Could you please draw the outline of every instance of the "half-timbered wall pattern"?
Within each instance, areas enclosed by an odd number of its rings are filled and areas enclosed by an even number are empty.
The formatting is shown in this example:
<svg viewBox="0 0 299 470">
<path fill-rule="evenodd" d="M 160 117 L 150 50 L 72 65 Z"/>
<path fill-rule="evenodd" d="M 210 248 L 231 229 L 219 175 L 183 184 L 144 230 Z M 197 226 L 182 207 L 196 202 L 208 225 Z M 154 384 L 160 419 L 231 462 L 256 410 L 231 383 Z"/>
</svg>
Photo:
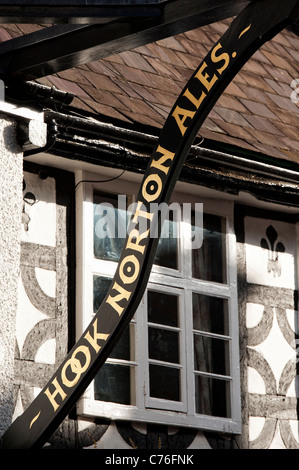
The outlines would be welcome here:
<svg viewBox="0 0 299 470">
<path fill-rule="evenodd" d="M 297 387 L 296 380 L 298 363 L 297 350 L 298 327 L 296 271 L 296 224 L 264 213 L 255 216 L 253 213 L 244 217 L 243 238 L 240 248 L 242 253 L 239 263 L 239 302 L 243 328 L 240 333 L 240 339 L 243 363 L 243 417 L 248 440 L 246 446 L 253 449 L 280 448 L 293 449 L 298 447 Z M 243 434 L 243 446 L 245 437 Z"/>
<path fill-rule="evenodd" d="M 241 363 L 241 380 L 243 419 L 242 437 L 232 436 L 225 439 L 220 436 L 195 430 L 142 423 L 136 424 L 127 422 L 85 421 L 74 415 L 66 419 L 49 440 L 48 445 L 54 448 L 125 448 L 130 449 L 153 448 L 159 449 L 208 448 L 299 448 L 296 387 L 298 331 L 297 324 L 297 277 L 296 224 L 294 220 L 267 212 L 262 213 L 241 209 L 241 215 L 236 211 L 236 230 L 238 238 L 238 271 Z M 25 410 L 64 358 L 68 350 L 71 332 L 72 317 L 69 288 L 70 267 L 68 263 L 70 248 L 68 233 L 70 222 L 68 202 L 61 185 L 62 179 L 35 168 L 35 172 L 25 171 L 23 187 L 22 236 L 16 331 L 15 374 L 15 418 Z"/>
</svg>

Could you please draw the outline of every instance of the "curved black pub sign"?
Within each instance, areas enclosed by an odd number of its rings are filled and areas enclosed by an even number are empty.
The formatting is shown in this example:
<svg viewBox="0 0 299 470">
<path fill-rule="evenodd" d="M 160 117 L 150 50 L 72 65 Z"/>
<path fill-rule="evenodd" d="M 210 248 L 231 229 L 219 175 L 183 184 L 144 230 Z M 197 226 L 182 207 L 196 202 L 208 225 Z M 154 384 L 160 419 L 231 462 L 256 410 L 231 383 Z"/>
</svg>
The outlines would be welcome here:
<svg viewBox="0 0 299 470">
<path fill-rule="evenodd" d="M 155 220 L 162 215 L 149 212 L 151 203 L 168 202 L 187 155 L 200 127 L 220 95 L 250 56 L 265 42 L 274 36 L 299 16 L 299 0 L 253 0 L 232 23 L 228 30 L 214 46 L 195 72 L 183 90 L 167 119 L 143 180 L 137 200 L 136 209 L 131 220 L 128 233 L 115 276 L 108 292 L 95 317 L 42 391 L 21 416 L 14 421 L 2 438 L 2 448 L 37 448 L 42 446 L 70 411 L 107 358 L 118 338 L 134 314 L 145 290 L 155 254 L 158 239 L 150 237 L 146 222 L 161 224 L 161 220 Z"/>
</svg>

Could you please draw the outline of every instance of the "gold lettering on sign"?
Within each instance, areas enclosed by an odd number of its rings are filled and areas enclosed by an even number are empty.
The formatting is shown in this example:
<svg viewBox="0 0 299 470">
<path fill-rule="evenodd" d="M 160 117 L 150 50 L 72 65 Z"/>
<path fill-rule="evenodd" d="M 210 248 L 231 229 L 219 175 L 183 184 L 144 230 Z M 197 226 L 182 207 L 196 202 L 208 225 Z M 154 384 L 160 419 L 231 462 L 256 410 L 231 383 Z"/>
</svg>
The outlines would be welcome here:
<svg viewBox="0 0 299 470">
<path fill-rule="evenodd" d="M 132 220 L 134 223 L 138 223 L 138 219 L 139 217 L 144 218 L 151 221 L 153 217 L 154 213 L 150 213 L 140 208 L 144 206 L 144 204 L 140 201 L 138 201 L 137 204 L 134 215 Z"/>
<path fill-rule="evenodd" d="M 128 237 L 128 240 L 126 246 L 126 248 L 138 251 L 143 254 L 145 249 L 145 245 L 140 245 L 140 242 L 148 237 L 150 230 L 151 229 L 149 229 L 141 234 L 140 234 L 138 229 L 134 229 L 129 233 Z"/>
<path fill-rule="evenodd" d="M 150 229 L 141 230 L 142 223 L 152 221 L 154 214 L 147 211 L 143 201 L 138 201 L 132 221 L 134 227 L 129 233 L 124 250 L 134 251 L 137 255 L 129 253 L 119 263 L 119 279 L 113 283 L 111 290 L 112 294 L 107 297 L 105 303 L 111 306 L 114 311 L 121 316 L 133 292 L 133 284 L 140 274 L 141 268 L 141 256 L 145 254 L 146 244 L 142 243 L 149 238 Z M 171 116 L 174 118 L 182 137 L 186 132 L 198 110 L 230 63 L 230 55 L 223 51 L 220 41 L 212 50 L 209 57 L 199 67 L 189 85 L 183 93 L 184 105 L 176 106 Z M 97 317 L 79 343 L 86 342 L 77 346 L 62 366 L 60 370 L 44 392 L 53 408 L 55 413 L 67 396 L 66 390 L 71 388 L 78 384 L 80 378 L 88 369 L 91 363 L 92 353 L 99 353 L 102 347 L 98 342 L 107 340 L 111 334 L 101 333 L 98 329 L 98 319 Z M 167 185 L 167 178 L 163 182 L 163 177 L 169 173 L 171 163 L 176 155 L 159 145 L 156 151 L 158 155 L 153 158 L 149 169 L 156 169 L 156 173 L 149 173 L 145 179 L 141 188 L 141 194 L 146 202 L 150 203 L 158 199 L 163 189 L 163 184 Z M 251 28 L 251 24 L 240 33 L 239 39 Z M 30 428 L 39 417 L 41 411 L 31 420 Z M 131 285 L 131 291 L 120 284 Z M 234 59 L 238 53 L 234 51 L 231 55 Z"/>
<path fill-rule="evenodd" d="M 157 168 L 159 170 L 163 172 L 167 175 L 170 167 L 166 167 L 165 168 L 164 163 L 169 160 L 173 161 L 173 159 L 175 155 L 176 154 L 165 149 L 159 145 L 157 149 L 157 152 L 162 154 L 162 157 L 159 158 L 159 160 L 153 160 L 150 166 L 151 167 Z"/>
<path fill-rule="evenodd" d="M 91 331 L 88 331 L 83 338 L 89 343 L 86 345 L 79 345 L 73 352 L 71 356 L 64 364 L 61 370 L 60 380 L 64 387 L 71 388 L 77 384 L 81 376 L 88 368 L 91 362 L 91 353 L 89 347 L 90 345 L 97 353 L 102 347 L 98 344 L 98 340 L 102 340 L 106 341 L 110 334 L 99 333 L 97 327 L 97 318 L 91 326 Z M 59 382 L 57 377 L 55 377 L 50 386 L 44 392 L 52 405 L 54 412 L 58 409 L 67 396 L 66 391 Z M 70 374 L 74 375 L 72 379 L 70 378 Z M 81 360 L 77 357 L 81 357 Z M 80 363 L 82 359 L 83 363 Z"/>
<path fill-rule="evenodd" d="M 214 72 L 208 69 L 208 64 L 204 61 L 194 76 L 198 96 L 186 89 L 183 95 L 194 109 L 188 109 L 176 106 L 172 114 L 182 135 L 184 135 L 199 108 L 210 92 L 224 70 L 228 67 L 230 60 L 229 55 L 222 51 L 222 47 L 219 42 L 211 52 L 210 59 L 215 68 Z M 97 318 L 91 326 L 90 330 L 86 333 L 83 339 L 87 342 L 87 345 L 81 345 L 76 348 L 69 359 L 65 362 L 61 370 L 60 380 L 64 387 L 71 388 L 77 384 L 82 374 L 86 372 L 91 362 L 90 346 L 97 354 L 101 348 L 97 341 L 106 341 L 110 335 L 98 331 Z M 140 274 L 140 262 L 134 254 L 127 254 L 119 264 L 119 282 L 114 282 L 111 292 L 115 291 L 115 295 L 108 295 L 106 301 L 120 317 L 133 292 L 124 287 L 133 284 Z M 162 177 L 168 174 L 170 167 L 169 163 L 174 160 L 175 154 L 158 145 L 156 152 L 161 155 L 153 159 L 149 168 L 156 169 L 158 173 L 151 173 L 145 178 L 141 190 L 142 195 L 147 204 L 157 200 L 161 194 L 163 187 L 163 181 Z M 132 250 L 139 255 L 144 255 L 146 245 L 141 243 L 148 238 L 150 229 L 140 230 L 142 222 L 152 221 L 154 214 L 147 211 L 142 201 L 138 201 L 132 221 L 134 226 L 128 234 L 125 250 Z M 67 395 L 65 390 L 59 382 L 56 376 L 45 392 L 55 412 L 61 404 L 65 399 Z M 247 27 L 243 34 L 251 27 Z M 233 58 L 237 53 L 232 53 Z M 120 285 L 120 281 L 124 286 Z"/>
<path fill-rule="evenodd" d="M 183 95 L 184 96 L 198 109 L 202 102 L 206 96 L 206 92 L 205 94 L 203 91 L 199 99 L 196 99 L 191 93 L 188 89 L 187 89 Z"/>
<path fill-rule="evenodd" d="M 201 87 L 199 91 L 199 97 L 197 97 L 187 88 L 183 95 L 196 109 L 194 110 L 187 109 L 177 105 L 172 114 L 180 131 L 182 136 L 183 136 L 190 125 L 197 111 L 208 95 L 224 70 L 228 67 L 230 60 L 229 54 L 223 52 L 219 54 L 218 51 L 222 50 L 222 46 L 219 42 L 211 51 L 211 60 L 213 64 L 220 65 L 220 68 L 216 68 L 213 73 L 207 71 L 208 64 L 204 61 L 194 76 L 194 78 L 200 83 Z"/>
<path fill-rule="evenodd" d="M 207 66 L 206 62 L 203 62 L 203 63 L 196 74 L 195 77 L 196 78 L 200 81 L 205 88 L 206 88 L 207 92 L 209 92 L 215 83 L 218 79 L 218 78 L 215 74 L 211 79 L 207 72 L 204 72 L 204 71 L 207 67 Z"/>
<path fill-rule="evenodd" d="M 56 396 L 59 395 L 60 395 L 62 402 L 66 397 L 67 396 L 66 394 L 59 383 L 58 382 L 56 376 L 52 382 L 52 383 L 55 388 L 55 390 L 52 394 L 51 391 L 50 393 L 49 386 L 44 393 L 45 393 L 52 405 L 54 409 L 54 412 L 58 409 L 60 405 L 55 401 Z"/>
<path fill-rule="evenodd" d="M 243 30 L 240 34 L 238 38 L 239 39 L 251 28 L 252 24 L 251 24 Z"/>
<path fill-rule="evenodd" d="M 73 353 L 71 357 L 64 365 L 62 369 L 61 376 L 63 384 L 70 388 L 77 384 L 81 376 L 87 369 L 90 363 L 91 359 L 90 351 L 87 346 L 82 345 L 77 348 Z M 79 352 L 83 353 L 85 357 L 85 363 L 82 367 L 80 360 L 76 357 Z M 67 376 L 66 372 L 69 366 L 71 370 L 75 375 L 74 379 L 70 380 Z"/>
<path fill-rule="evenodd" d="M 120 264 L 119 273 L 121 279 L 124 284 L 130 284 L 134 282 L 137 278 L 139 274 L 140 266 L 140 264 L 138 260 L 135 255 L 127 255 Z M 127 273 L 129 274 L 125 274 L 125 270 Z M 134 265 L 134 270 L 133 268 Z"/>
<path fill-rule="evenodd" d="M 35 421 L 37 421 L 37 420 L 39 417 L 41 413 L 41 411 L 39 411 L 39 412 L 31 421 L 29 427 L 30 430 Z"/>
<path fill-rule="evenodd" d="M 184 125 L 187 118 L 193 119 L 194 115 L 195 115 L 195 111 L 192 112 L 183 108 L 177 106 L 172 114 L 172 115 L 175 119 L 180 130 L 182 135 L 184 135 L 188 127 L 186 124 L 186 126 Z"/>
<path fill-rule="evenodd" d="M 106 302 L 111 305 L 114 310 L 116 310 L 119 316 L 121 315 L 124 309 L 124 308 L 117 304 L 124 299 L 128 301 L 131 295 L 131 292 L 126 290 L 117 283 L 115 282 L 112 288 L 112 289 L 117 291 L 119 294 L 113 297 L 110 294 Z"/>
<path fill-rule="evenodd" d="M 225 61 L 224 62 L 223 66 L 219 69 L 217 69 L 217 72 L 221 75 L 226 68 L 228 67 L 230 60 L 230 58 L 228 54 L 227 53 L 223 53 L 219 55 L 216 55 L 216 52 L 220 49 L 222 49 L 222 47 L 220 43 L 218 43 L 213 49 L 211 53 L 211 60 L 215 63 L 217 63 L 221 61 Z"/>
<path fill-rule="evenodd" d="M 145 180 L 142 187 L 142 194 L 144 198 L 147 202 L 151 202 L 157 199 L 159 196 L 161 192 L 162 188 L 162 181 L 159 175 L 157 174 L 150 174 Z M 148 192 L 148 187 L 151 191 L 151 193 Z"/>
<path fill-rule="evenodd" d="M 104 340 L 106 341 L 109 336 L 109 334 L 98 333 L 97 330 L 97 322 L 98 320 L 96 319 L 93 324 L 93 335 L 92 337 L 89 331 L 88 331 L 84 337 L 90 344 L 94 349 L 96 353 L 100 351 L 101 347 L 98 343 L 97 340 Z"/>
</svg>

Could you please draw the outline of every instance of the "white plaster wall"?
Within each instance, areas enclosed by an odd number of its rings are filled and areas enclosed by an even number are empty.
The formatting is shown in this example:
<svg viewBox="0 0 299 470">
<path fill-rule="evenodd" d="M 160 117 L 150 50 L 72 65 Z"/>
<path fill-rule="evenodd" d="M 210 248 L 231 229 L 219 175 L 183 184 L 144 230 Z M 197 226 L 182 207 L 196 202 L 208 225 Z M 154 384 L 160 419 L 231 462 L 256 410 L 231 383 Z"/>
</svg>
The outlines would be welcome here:
<svg viewBox="0 0 299 470">
<path fill-rule="evenodd" d="M 16 130 L 15 123 L 4 116 L 0 116 L 0 436 L 7 429 L 11 422 L 13 410 L 13 386 L 14 364 L 15 332 L 15 320 L 17 305 L 17 297 L 20 256 L 20 244 L 22 201 L 23 156 L 16 142 Z"/>
<path fill-rule="evenodd" d="M 247 371 L 248 415 L 249 448 L 258 449 L 299 449 L 298 435 L 299 423 L 297 419 L 297 398 L 296 383 L 298 355 L 296 336 L 298 320 L 298 312 L 290 307 L 294 306 L 294 290 L 297 286 L 296 271 L 296 240 L 295 225 L 284 221 L 247 217 L 245 221 L 245 241 L 246 277 L 248 288 L 246 307 L 247 353 L 249 358 Z M 275 251 L 279 243 L 282 248 L 280 252 Z"/>
</svg>

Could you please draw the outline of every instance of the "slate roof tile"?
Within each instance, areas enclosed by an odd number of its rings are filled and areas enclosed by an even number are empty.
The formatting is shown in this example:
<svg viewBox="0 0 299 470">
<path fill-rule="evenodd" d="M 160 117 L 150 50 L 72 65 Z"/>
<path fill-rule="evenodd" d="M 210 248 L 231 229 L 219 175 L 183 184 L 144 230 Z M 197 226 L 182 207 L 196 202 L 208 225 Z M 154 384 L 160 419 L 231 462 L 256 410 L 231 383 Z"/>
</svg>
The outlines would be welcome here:
<svg viewBox="0 0 299 470">
<path fill-rule="evenodd" d="M 257 88 L 249 87 L 248 85 L 240 84 L 239 87 L 242 92 L 242 96 L 239 97 L 241 98 L 253 101 L 253 102 L 262 103 L 266 105 L 273 105 L 273 102 L 267 95 L 263 90 Z M 267 82 L 268 84 L 268 80 L 266 80 Z"/>
<path fill-rule="evenodd" d="M 231 109 L 224 108 L 219 106 L 220 105 L 215 105 L 215 110 L 223 119 L 225 121 L 229 123 L 235 124 L 238 126 L 245 127 L 251 127 L 251 125 L 244 119 L 240 113 Z"/>
<path fill-rule="evenodd" d="M 265 64 L 265 66 L 269 72 L 269 73 L 275 80 L 288 84 L 292 81 L 293 77 L 293 73 L 296 73 L 296 70 L 294 69 L 292 74 L 291 74 L 287 71 L 281 68 L 273 66 L 268 66 L 270 65 Z"/>
<path fill-rule="evenodd" d="M 76 94 L 71 106 L 88 113 L 99 114 L 99 119 L 113 120 L 117 119 L 126 123 L 140 123 L 160 129 L 181 91 L 206 54 L 227 28 L 231 20 L 226 20 L 198 28 L 178 35 L 141 46 L 133 50 L 110 56 L 51 76 L 43 77 L 39 82 Z M 299 78 L 299 37 L 289 30 L 284 30 L 259 49 L 245 65 L 228 86 L 209 114 L 200 131 L 205 138 L 264 153 L 268 155 L 299 162 L 298 136 L 299 132 L 299 103 L 292 103 L 291 94 L 294 90 L 291 85 L 292 81 Z M 1 24 L 0 29 L 0 42 L 8 39 L 40 29 L 44 25 L 16 24 Z"/>
<path fill-rule="evenodd" d="M 264 50 L 263 54 L 265 55 L 274 66 L 274 67 L 289 71 L 290 72 L 292 73 L 294 69 L 291 63 L 284 58 L 286 57 L 282 57 L 282 56 L 275 53 L 269 52 L 265 50 Z"/>
<path fill-rule="evenodd" d="M 289 112 L 289 110 L 282 109 L 277 107 L 278 108 L 273 107 L 272 110 L 276 115 L 278 120 L 280 120 L 282 123 L 289 124 L 296 130 L 299 132 L 299 107 L 297 107 L 297 111 L 295 112 Z"/>
<path fill-rule="evenodd" d="M 57 88 L 61 90 L 66 91 L 75 95 L 81 98 L 89 99 L 89 95 L 88 94 L 84 92 L 83 88 L 74 82 L 70 80 L 66 80 L 61 78 L 57 76 L 47 76 L 48 80 Z"/>
<path fill-rule="evenodd" d="M 270 118 L 275 118 L 275 115 L 271 110 L 266 104 L 247 99 L 240 99 L 241 103 L 252 113 L 259 116 L 262 116 Z"/>
<path fill-rule="evenodd" d="M 226 94 L 234 96 L 237 98 L 247 98 L 248 86 L 243 92 L 241 84 L 237 84 L 235 80 L 229 84 L 225 90 L 224 94 Z"/>
<path fill-rule="evenodd" d="M 264 64 L 259 62 L 259 61 L 253 59 L 249 61 L 243 66 L 243 71 L 247 71 L 251 73 L 252 74 L 259 75 L 263 77 L 271 77 L 271 76 L 268 71 L 264 66 Z"/>
<path fill-rule="evenodd" d="M 295 140 L 285 136 L 285 137 L 282 138 L 283 143 L 285 143 L 286 147 L 284 148 L 289 148 L 293 149 L 297 152 L 299 152 L 299 141 L 297 140 Z"/>
<path fill-rule="evenodd" d="M 299 141 L 298 140 L 298 129 L 297 129 L 290 125 L 280 122 L 276 121 L 278 122 L 275 122 L 275 127 L 277 130 L 277 134 L 279 134 L 288 138 Z"/>
<path fill-rule="evenodd" d="M 288 97 L 280 96 L 276 94 L 272 93 L 267 93 L 267 96 L 271 98 L 272 101 L 276 104 L 278 108 L 288 110 L 286 111 L 293 112 L 291 111 L 296 112 L 297 108 L 298 109 L 296 105 L 292 102 L 290 96 Z M 292 89 L 289 90 L 292 91 Z"/>
<path fill-rule="evenodd" d="M 112 107 L 116 109 L 121 108 L 122 101 L 117 98 L 118 97 L 122 95 L 116 95 L 105 90 L 104 91 L 99 89 L 97 89 L 91 86 L 82 85 L 82 89 L 89 95 L 89 101 L 92 100 L 101 104 Z"/>
<path fill-rule="evenodd" d="M 185 47 L 182 46 L 180 42 L 180 37 L 176 37 L 178 38 L 172 36 L 165 39 L 159 40 L 155 43 L 159 46 L 169 48 L 173 50 L 177 50 L 179 51 L 186 52 Z"/>
<path fill-rule="evenodd" d="M 2 27 L 0 27 L 0 42 L 3 42 L 8 40 L 11 39 L 12 36 L 11 32 L 8 31 Z"/>
<path fill-rule="evenodd" d="M 280 82 L 271 78 L 265 78 L 266 81 L 272 88 L 277 95 L 284 96 L 289 98 L 290 96 L 290 83 L 286 83 Z"/>
<path fill-rule="evenodd" d="M 250 132 L 257 141 L 263 144 L 266 144 L 272 147 L 279 149 L 286 149 L 288 148 L 286 143 L 284 142 L 284 138 L 281 138 L 281 136 L 278 138 L 272 134 L 265 132 L 263 132 L 257 129 L 256 129 L 251 128 L 247 131 Z"/>
<path fill-rule="evenodd" d="M 207 31 L 207 29 L 205 28 L 199 28 L 201 29 L 196 29 L 185 32 L 185 37 L 192 41 L 198 42 L 202 44 L 204 44 L 208 46 L 211 46 L 214 42 L 213 43 L 214 34 L 211 34 L 211 31 Z M 218 34 L 217 36 L 216 40 L 218 38 Z"/>
<path fill-rule="evenodd" d="M 255 146 L 255 150 L 260 152 L 266 155 L 270 155 L 277 158 L 285 160 L 290 160 L 297 161 L 299 162 L 299 158 L 296 160 L 296 154 L 293 152 L 289 151 L 285 149 L 277 149 L 272 147 L 274 146 L 263 143 L 259 143 L 258 141 L 253 145 Z"/>
<path fill-rule="evenodd" d="M 87 64 L 87 66 L 91 71 L 108 76 L 113 76 L 117 75 L 117 73 L 114 69 L 114 67 L 109 64 L 109 62 L 103 60 L 101 61 L 93 61 Z"/>
<path fill-rule="evenodd" d="M 240 127 L 239 125 L 231 123 L 225 122 L 227 121 L 223 121 L 219 123 L 219 127 L 221 127 L 225 131 L 228 136 L 232 135 L 236 135 L 239 138 L 246 141 L 251 143 L 255 141 L 255 137 L 246 130 L 245 127 Z"/>
<path fill-rule="evenodd" d="M 225 133 L 224 129 L 221 128 L 214 120 L 209 117 L 207 117 L 205 121 L 205 129 L 206 129 L 213 132 L 222 133 L 224 134 Z"/>
<path fill-rule="evenodd" d="M 156 73 L 166 76 L 181 80 L 184 78 L 184 73 L 182 73 L 180 68 L 178 67 L 174 68 L 171 64 L 163 62 L 155 58 L 149 57 L 147 57 L 147 60 L 152 67 Z"/>
<path fill-rule="evenodd" d="M 119 55 L 123 61 L 123 63 L 130 67 L 149 72 L 154 73 L 155 73 L 155 70 L 145 58 L 139 53 L 132 51 L 126 51 L 128 52 L 123 52 Z"/>
<path fill-rule="evenodd" d="M 245 71 L 241 71 L 236 78 L 236 81 L 241 81 L 239 82 L 247 85 L 247 86 L 265 91 L 270 91 L 271 93 L 272 89 L 265 80 L 264 78 L 258 75 L 252 74 L 254 73 L 249 73 Z M 266 63 L 264 67 L 267 67 Z"/>
<path fill-rule="evenodd" d="M 242 102 L 233 96 L 228 95 L 226 94 L 222 94 L 218 101 L 218 106 L 219 106 L 240 112 L 246 112 L 246 108 L 242 103 Z"/>
<path fill-rule="evenodd" d="M 243 117 L 250 123 L 253 128 L 258 129 L 262 132 L 266 132 L 271 133 L 275 135 L 283 135 L 285 124 L 283 124 L 276 119 L 277 120 L 271 120 L 264 117 L 252 115 L 253 114 L 243 114 Z M 294 128 L 290 126 L 289 126 L 292 130 Z"/>
</svg>

